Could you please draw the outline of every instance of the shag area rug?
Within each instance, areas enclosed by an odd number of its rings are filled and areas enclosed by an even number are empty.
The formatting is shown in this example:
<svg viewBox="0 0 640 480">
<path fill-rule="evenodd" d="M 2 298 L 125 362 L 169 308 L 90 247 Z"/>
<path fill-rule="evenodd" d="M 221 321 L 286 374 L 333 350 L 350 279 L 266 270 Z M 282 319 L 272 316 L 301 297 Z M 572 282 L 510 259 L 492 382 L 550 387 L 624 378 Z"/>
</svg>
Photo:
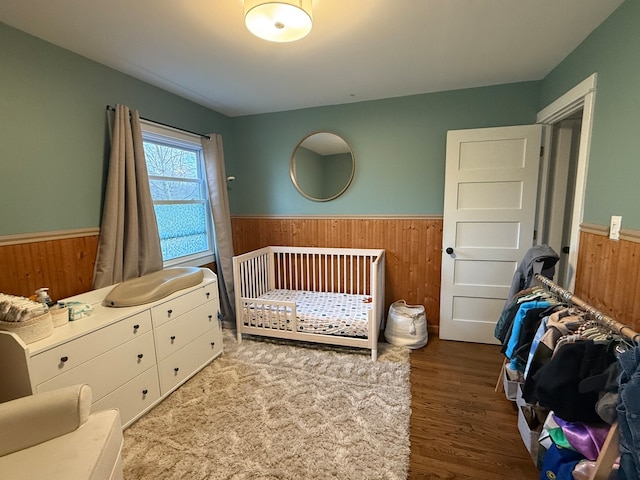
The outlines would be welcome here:
<svg viewBox="0 0 640 480">
<path fill-rule="evenodd" d="M 197 479 L 297 479 L 383 479 L 393 480 L 407 478 L 409 460 L 410 376 L 409 352 L 408 348 L 379 344 L 379 360 L 373 363 L 367 350 L 325 346 L 266 339 L 245 339 L 239 344 L 230 331 L 224 331 L 224 353 L 124 432 L 123 457 L 125 480 Z"/>
</svg>

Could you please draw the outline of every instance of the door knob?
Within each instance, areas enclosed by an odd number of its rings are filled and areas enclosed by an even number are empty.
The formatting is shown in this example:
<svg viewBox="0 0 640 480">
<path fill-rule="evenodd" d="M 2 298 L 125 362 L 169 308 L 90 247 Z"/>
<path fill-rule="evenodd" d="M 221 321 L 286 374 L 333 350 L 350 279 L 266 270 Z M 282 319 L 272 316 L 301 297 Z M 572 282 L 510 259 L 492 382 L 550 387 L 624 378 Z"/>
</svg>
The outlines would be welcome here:
<svg viewBox="0 0 640 480">
<path fill-rule="evenodd" d="M 562 248 L 562 253 L 568 254 L 570 251 L 570 247 L 568 246 L 566 246 Z"/>
<path fill-rule="evenodd" d="M 446 251 L 446 253 L 450 255 L 453 254 L 454 251 L 452 247 L 447 247 L 445 251 Z"/>
</svg>

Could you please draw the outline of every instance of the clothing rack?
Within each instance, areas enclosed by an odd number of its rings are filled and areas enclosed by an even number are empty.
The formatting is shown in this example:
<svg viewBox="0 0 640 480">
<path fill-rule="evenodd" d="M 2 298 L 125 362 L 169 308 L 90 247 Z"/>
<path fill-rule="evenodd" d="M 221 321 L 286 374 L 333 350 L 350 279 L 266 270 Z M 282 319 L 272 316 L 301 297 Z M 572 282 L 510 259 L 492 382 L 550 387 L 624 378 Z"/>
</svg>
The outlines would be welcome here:
<svg viewBox="0 0 640 480">
<path fill-rule="evenodd" d="M 585 312 L 588 316 L 597 322 L 624 337 L 633 341 L 634 344 L 639 345 L 640 334 L 627 325 L 618 322 L 612 318 L 604 314 L 587 303 L 540 274 L 536 274 L 535 277 L 538 283 L 550 291 L 550 293 Z M 596 462 L 596 467 L 589 478 L 589 480 L 608 480 L 613 464 L 619 455 L 619 428 L 616 421 L 611 427 L 601 451 Z"/>
<path fill-rule="evenodd" d="M 591 318 L 606 327 L 622 336 L 631 340 L 636 344 L 640 344 L 640 334 L 627 325 L 620 323 L 596 309 L 570 292 L 557 285 L 551 280 L 537 273 L 535 277 L 539 284 L 547 288 L 552 293 L 560 299 L 581 309 Z"/>
</svg>

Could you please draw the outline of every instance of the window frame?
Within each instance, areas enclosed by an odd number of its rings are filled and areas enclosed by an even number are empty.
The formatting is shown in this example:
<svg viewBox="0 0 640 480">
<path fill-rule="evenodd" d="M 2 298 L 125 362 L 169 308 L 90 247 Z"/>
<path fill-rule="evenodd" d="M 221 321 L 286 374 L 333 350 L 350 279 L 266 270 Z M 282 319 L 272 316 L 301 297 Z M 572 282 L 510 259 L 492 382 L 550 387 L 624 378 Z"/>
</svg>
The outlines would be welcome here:
<svg viewBox="0 0 640 480">
<path fill-rule="evenodd" d="M 202 145 L 200 136 L 149 121 L 140 119 L 143 143 L 147 141 L 163 145 L 195 151 L 197 156 L 197 171 L 198 179 L 192 182 L 200 184 L 204 197 L 202 203 L 207 213 L 205 217 L 208 242 L 209 246 L 208 250 L 168 260 L 163 262 L 164 268 L 178 266 L 200 266 L 215 262 L 215 237 L 213 220 L 211 212 L 210 200 L 205 171 Z M 179 201 L 153 200 L 154 210 L 156 204 L 200 203 L 200 202 Z M 152 179 L 171 180 L 175 177 L 164 177 L 147 175 L 150 183 Z M 186 181 L 183 177 L 179 181 Z"/>
</svg>

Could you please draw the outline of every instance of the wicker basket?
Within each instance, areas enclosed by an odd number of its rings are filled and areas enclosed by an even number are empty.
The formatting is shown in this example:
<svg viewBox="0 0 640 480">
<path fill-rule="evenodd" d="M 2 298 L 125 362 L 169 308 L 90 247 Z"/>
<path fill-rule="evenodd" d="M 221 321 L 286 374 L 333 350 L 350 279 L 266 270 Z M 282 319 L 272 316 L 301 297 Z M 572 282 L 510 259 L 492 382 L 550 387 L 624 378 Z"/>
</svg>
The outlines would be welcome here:
<svg viewBox="0 0 640 480">
<path fill-rule="evenodd" d="M 10 322 L 0 321 L 0 330 L 11 332 L 16 334 L 27 344 L 35 342 L 51 335 L 54 328 L 51 314 L 48 312 L 42 315 L 23 322 Z"/>
<path fill-rule="evenodd" d="M 59 327 L 64 325 L 69 322 L 69 311 L 67 307 L 62 308 L 53 308 L 49 310 L 52 317 L 53 325 L 55 327 Z"/>
</svg>

